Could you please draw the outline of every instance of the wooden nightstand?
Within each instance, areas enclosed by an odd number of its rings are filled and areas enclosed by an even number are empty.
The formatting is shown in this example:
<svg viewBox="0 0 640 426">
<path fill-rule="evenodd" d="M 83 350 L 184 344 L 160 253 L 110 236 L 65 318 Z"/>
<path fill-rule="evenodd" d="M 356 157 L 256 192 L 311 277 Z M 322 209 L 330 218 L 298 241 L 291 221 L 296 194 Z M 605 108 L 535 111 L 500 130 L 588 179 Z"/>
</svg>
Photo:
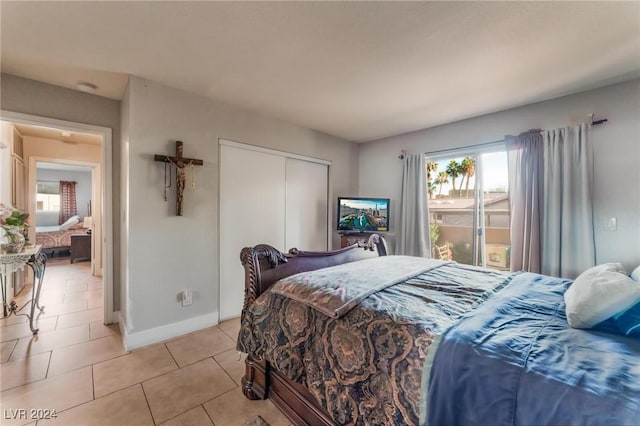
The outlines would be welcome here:
<svg viewBox="0 0 640 426">
<path fill-rule="evenodd" d="M 91 260 L 91 234 L 71 234 L 70 259 L 70 263 L 80 259 L 87 260 Z"/>
</svg>

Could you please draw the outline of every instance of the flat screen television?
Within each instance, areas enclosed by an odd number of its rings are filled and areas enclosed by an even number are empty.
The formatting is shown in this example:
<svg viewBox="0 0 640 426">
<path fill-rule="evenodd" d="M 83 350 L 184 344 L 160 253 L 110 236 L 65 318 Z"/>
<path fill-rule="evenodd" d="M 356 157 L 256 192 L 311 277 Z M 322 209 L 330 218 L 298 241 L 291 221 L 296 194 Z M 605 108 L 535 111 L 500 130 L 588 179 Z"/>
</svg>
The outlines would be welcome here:
<svg viewBox="0 0 640 426">
<path fill-rule="evenodd" d="M 342 233 L 371 232 L 385 232 L 389 230 L 389 198 L 338 197 L 338 216 L 337 230 Z"/>
</svg>

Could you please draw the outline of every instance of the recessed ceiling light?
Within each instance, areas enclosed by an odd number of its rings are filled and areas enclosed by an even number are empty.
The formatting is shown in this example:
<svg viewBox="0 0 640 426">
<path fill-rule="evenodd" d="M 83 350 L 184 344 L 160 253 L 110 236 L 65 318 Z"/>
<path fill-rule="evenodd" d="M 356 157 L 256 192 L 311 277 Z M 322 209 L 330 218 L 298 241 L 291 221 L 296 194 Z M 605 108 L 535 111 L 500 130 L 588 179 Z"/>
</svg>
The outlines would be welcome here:
<svg viewBox="0 0 640 426">
<path fill-rule="evenodd" d="M 66 137 L 70 137 L 72 134 L 70 132 L 66 131 L 61 131 L 61 136 Z"/>
<path fill-rule="evenodd" d="M 76 88 L 81 91 L 89 93 L 94 93 L 98 87 L 94 84 L 87 82 L 79 81 L 77 82 L 76 83 Z"/>
</svg>

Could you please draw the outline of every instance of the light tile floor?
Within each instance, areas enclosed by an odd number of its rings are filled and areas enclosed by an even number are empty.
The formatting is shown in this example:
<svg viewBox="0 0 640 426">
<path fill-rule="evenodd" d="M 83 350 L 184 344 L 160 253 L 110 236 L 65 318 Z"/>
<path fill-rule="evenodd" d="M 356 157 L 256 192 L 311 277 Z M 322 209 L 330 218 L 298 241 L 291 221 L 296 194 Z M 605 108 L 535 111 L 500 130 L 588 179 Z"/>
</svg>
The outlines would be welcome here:
<svg viewBox="0 0 640 426">
<path fill-rule="evenodd" d="M 235 342 L 239 328 L 239 320 L 231 320 L 209 328 L 164 342 L 128 352 L 123 347 L 117 325 L 106 326 L 102 324 L 102 283 L 100 278 L 91 276 L 88 262 L 69 264 L 68 259 L 52 259 L 48 263 L 40 302 L 46 310 L 38 316 L 37 324 L 41 331 L 33 337 L 25 317 L 12 317 L 0 320 L 0 425 L 36 424 L 44 425 L 241 425 L 259 414 L 271 426 L 289 425 L 287 419 L 268 401 L 249 401 L 242 395 L 239 385 L 244 372 L 244 356 L 235 350 Z M 16 300 L 20 306 L 29 296 L 30 288 L 25 288 Z M 46 419 L 54 411 L 57 417 Z"/>
</svg>

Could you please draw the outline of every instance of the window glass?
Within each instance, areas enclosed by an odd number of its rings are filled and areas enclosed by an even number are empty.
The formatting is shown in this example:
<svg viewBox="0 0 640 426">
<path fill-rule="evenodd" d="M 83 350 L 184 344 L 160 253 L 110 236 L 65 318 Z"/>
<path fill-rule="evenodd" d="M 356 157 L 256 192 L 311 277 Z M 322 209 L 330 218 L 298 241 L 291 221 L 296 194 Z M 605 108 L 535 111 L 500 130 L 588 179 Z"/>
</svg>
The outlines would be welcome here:
<svg viewBox="0 0 640 426">
<path fill-rule="evenodd" d="M 42 212 L 53 211 L 57 212 L 60 211 L 60 205 L 59 182 L 37 182 L 36 205 L 36 211 Z"/>
<path fill-rule="evenodd" d="M 508 270 L 510 266 L 510 237 L 509 228 L 510 220 L 508 182 L 507 155 L 504 149 L 496 151 L 495 147 L 489 152 L 470 152 L 466 155 L 459 151 L 449 156 L 445 154 L 430 158 L 427 153 L 427 178 L 430 235 L 432 246 L 432 255 L 437 258 L 504 270 Z"/>
</svg>

